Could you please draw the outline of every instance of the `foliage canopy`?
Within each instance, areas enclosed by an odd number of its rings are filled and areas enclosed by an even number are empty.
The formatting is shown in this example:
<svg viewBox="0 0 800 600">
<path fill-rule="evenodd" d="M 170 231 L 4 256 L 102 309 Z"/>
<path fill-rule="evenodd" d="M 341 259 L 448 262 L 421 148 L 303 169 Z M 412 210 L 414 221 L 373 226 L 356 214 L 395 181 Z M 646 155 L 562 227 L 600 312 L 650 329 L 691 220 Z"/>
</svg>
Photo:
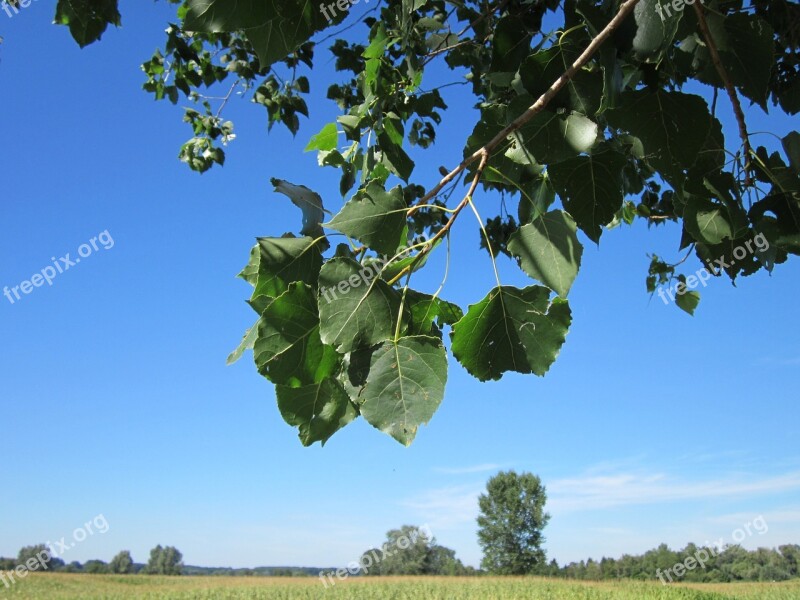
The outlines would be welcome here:
<svg viewBox="0 0 800 600">
<path fill-rule="evenodd" d="M 356 36 L 351 28 L 336 28 L 348 16 L 341 3 L 324 5 L 293 0 L 166 0 L 177 7 L 164 47 L 144 63 L 145 90 L 159 99 L 193 104 L 184 115 L 193 135 L 180 149 L 180 159 L 200 173 L 225 162 L 224 145 L 233 139 L 234 124 L 223 117 L 231 96 L 242 94 L 266 109 L 270 127 L 278 122 L 296 134 L 307 106 L 317 47 L 326 43 L 341 79 L 325 93 L 341 110 L 340 116 L 311 137 L 305 150 L 317 152 L 320 167 L 340 171 L 339 193 L 348 201 L 326 223 L 322 198 L 309 188 L 276 179 L 272 183 L 304 212 L 300 233 L 259 239 L 241 276 L 255 287 L 249 302 L 259 318 L 230 360 L 252 347 L 259 372 L 276 385 L 280 413 L 298 431 L 303 444 L 321 443 L 359 416 L 407 446 L 442 403 L 447 376 L 446 328 L 454 357 L 478 380 L 496 380 L 511 371 L 544 375 L 560 352 L 572 320 L 567 296 L 580 268 L 584 238 L 598 244 L 606 230 L 641 219 L 653 226 L 673 221 L 682 227 L 677 247 L 700 258 L 712 275 L 736 279 L 779 264 L 800 251 L 800 132 L 780 132 L 781 154 L 753 144 L 741 102 L 794 115 L 800 110 L 800 5 L 786 0 L 712 0 L 676 6 L 653 0 L 389 0 L 359 7 L 367 35 Z M 428 291 L 412 289 L 411 282 L 432 252 L 447 252 L 452 223 L 465 211 L 478 214 L 484 245 L 494 262 L 503 253 L 538 283 L 521 288 L 498 284 L 465 310 Z M 473 95 L 480 114 L 464 139 L 463 162 L 444 171 L 438 183 L 415 180 L 415 159 L 432 146 L 448 109 L 439 89 L 458 82 Z M 59 0 L 56 15 L 83 47 L 99 39 L 108 24 L 121 24 L 116 0 Z M 661 284 L 677 283 L 677 305 L 692 314 L 700 299 L 678 267 L 653 255 L 646 281 L 650 294 Z M 482 215 L 473 199 L 480 188 L 518 203 L 517 214 Z M 731 102 L 740 130 L 739 138 L 725 140 L 715 109 L 720 102 Z M 433 61 L 444 61 L 452 77 L 443 80 Z M 746 246 L 746 257 L 730 257 Z"/>
</svg>

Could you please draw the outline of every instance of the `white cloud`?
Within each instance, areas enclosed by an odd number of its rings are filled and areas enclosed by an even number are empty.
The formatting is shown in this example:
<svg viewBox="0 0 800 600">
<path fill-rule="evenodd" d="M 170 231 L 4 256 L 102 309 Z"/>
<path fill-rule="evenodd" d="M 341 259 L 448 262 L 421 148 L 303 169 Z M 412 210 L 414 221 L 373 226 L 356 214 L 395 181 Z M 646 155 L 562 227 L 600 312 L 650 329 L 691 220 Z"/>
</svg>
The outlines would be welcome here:
<svg viewBox="0 0 800 600">
<path fill-rule="evenodd" d="M 720 497 L 731 499 L 759 495 L 779 494 L 800 488 L 800 470 L 772 477 L 740 476 L 735 478 L 698 481 L 685 481 L 659 473 L 648 475 L 625 473 L 603 476 L 589 475 L 546 482 L 549 497 L 548 508 L 553 513 L 562 513 L 593 510 L 624 506 L 672 502 L 684 500 L 696 500 Z"/>
<path fill-rule="evenodd" d="M 796 507 L 789 507 L 761 513 L 757 515 L 742 512 L 718 516 L 710 518 L 709 521 L 713 523 L 717 523 L 735 525 L 751 521 L 756 517 L 762 517 L 769 524 L 800 523 L 800 508 Z"/>
<path fill-rule="evenodd" d="M 432 528 L 434 533 L 439 529 L 450 529 L 474 522 L 478 514 L 478 498 L 485 488 L 485 484 L 454 486 L 429 490 L 403 501 L 401 504 L 418 512 Z"/>
</svg>

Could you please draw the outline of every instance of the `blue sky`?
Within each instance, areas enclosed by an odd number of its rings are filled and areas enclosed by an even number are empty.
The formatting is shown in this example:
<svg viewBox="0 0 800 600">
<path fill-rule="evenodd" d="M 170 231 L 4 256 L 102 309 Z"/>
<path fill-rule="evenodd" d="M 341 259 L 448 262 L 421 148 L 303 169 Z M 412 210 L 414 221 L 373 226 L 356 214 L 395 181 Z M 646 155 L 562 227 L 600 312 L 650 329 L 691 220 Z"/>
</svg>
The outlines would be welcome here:
<svg viewBox="0 0 800 600">
<path fill-rule="evenodd" d="M 140 562 L 157 543 L 178 546 L 189 565 L 345 565 L 399 524 L 425 524 L 469 565 L 481 560 L 475 533 L 476 499 L 489 476 L 504 468 L 540 474 L 549 492 L 548 554 L 561 561 L 645 551 L 663 541 L 675 546 L 724 538 L 762 514 L 770 530 L 745 539 L 746 548 L 800 542 L 800 454 L 797 443 L 798 318 L 799 266 L 795 262 L 738 282 L 737 289 L 721 278 L 710 281 L 694 319 L 646 294 L 644 286 L 650 251 L 677 261 L 678 227 L 618 229 L 604 234 L 599 248 L 587 241 L 581 273 L 569 297 L 575 320 L 561 355 L 546 377 L 508 375 L 497 383 L 480 384 L 452 360 L 446 396 L 438 413 L 408 449 L 359 420 L 334 436 L 325 448 L 303 448 L 277 410 L 272 386 L 256 373 L 249 356 L 230 368 L 224 360 L 253 319 L 246 283 L 236 279 L 255 237 L 300 229 L 300 214 L 268 184 L 273 175 L 320 191 L 329 209 L 340 207 L 335 174 L 317 168 L 314 154 L 301 154 L 308 138 L 336 116 L 336 107 L 321 99 L 332 62 L 318 49 L 321 83 L 313 83 L 312 115 L 296 139 L 278 127 L 267 137 L 265 111 L 242 100 L 228 105 L 237 128 L 226 166 L 199 177 L 175 159 L 188 134 L 180 108 L 154 102 L 141 89 L 140 63 L 162 44 L 170 8 L 163 3 L 122 4 L 124 28 L 107 32 L 102 43 L 80 51 L 64 29 L 51 26 L 53 3 L 41 0 L 10 19 L 0 12 L 0 85 L 4 91 L 0 114 L 8 150 L 0 183 L 0 286 L 15 286 L 106 230 L 113 242 L 13 304 L 0 297 L 3 480 L 0 486 L 0 556 L 14 556 L 22 545 L 67 537 L 97 514 L 105 515 L 110 529 L 74 546 L 63 560 L 108 559 L 125 548 Z M 464 306 L 480 300 L 494 283 L 489 258 L 479 250 L 476 222 L 466 213 L 455 228 L 451 274 L 443 296 Z M 434 150 L 418 163 L 417 182 L 433 183 L 438 164 L 455 165 L 468 132 L 471 104 L 456 85 L 443 91 L 450 107 Z M 787 132 L 792 119 L 750 110 L 750 130 Z M 526 286 L 527 278 L 509 261 L 500 261 L 503 283 Z M 434 291 L 445 263 L 436 257 L 418 287 Z M 496 212 L 498 198 L 480 194 L 477 205 Z M 723 114 L 728 139 L 736 139 L 732 120 Z M 756 143 L 775 145 L 770 135 L 756 137 Z M 687 273 L 700 268 L 699 261 L 688 261 Z M 435 69 L 434 77 L 457 78 Z"/>
</svg>

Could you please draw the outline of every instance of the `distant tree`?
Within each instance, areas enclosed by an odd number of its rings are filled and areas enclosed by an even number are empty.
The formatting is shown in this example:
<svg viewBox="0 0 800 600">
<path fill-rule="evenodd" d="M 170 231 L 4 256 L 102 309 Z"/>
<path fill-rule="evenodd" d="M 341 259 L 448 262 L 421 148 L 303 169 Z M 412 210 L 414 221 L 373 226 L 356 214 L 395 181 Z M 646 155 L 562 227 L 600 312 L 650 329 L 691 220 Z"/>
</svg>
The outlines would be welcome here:
<svg viewBox="0 0 800 600">
<path fill-rule="evenodd" d="M 91 574 L 106 574 L 110 573 L 108 564 L 101 560 L 89 560 L 84 564 L 83 568 L 84 572 Z"/>
<path fill-rule="evenodd" d="M 83 565 L 78 561 L 73 561 L 63 567 L 62 571 L 69 573 L 78 573 L 83 572 Z"/>
<path fill-rule="evenodd" d="M 0 557 L 0 571 L 9 571 L 14 569 L 17 564 L 15 560 L 11 558 L 6 558 Z"/>
<path fill-rule="evenodd" d="M 116 574 L 131 574 L 134 570 L 134 565 L 133 560 L 129 551 L 125 550 L 118 553 L 109 564 L 109 572 Z"/>
<path fill-rule="evenodd" d="M 387 538 L 381 549 L 371 549 L 363 554 L 360 563 L 365 574 L 378 575 L 420 575 L 424 573 L 425 563 L 431 541 L 419 527 L 405 525 L 398 529 L 390 530 L 387 534 Z"/>
<path fill-rule="evenodd" d="M 172 546 L 164 548 L 160 544 L 151 550 L 150 554 L 150 558 L 144 572 L 148 574 L 169 575 L 181 575 L 183 570 L 182 553 Z"/>
<path fill-rule="evenodd" d="M 493 574 L 512 575 L 531 574 L 545 564 L 546 555 L 542 548 L 543 539 L 542 531 L 551 517 L 544 510 L 546 499 L 546 490 L 537 476 L 529 473 L 518 474 L 512 471 L 498 473 L 487 482 L 487 492 L 479 497 L 480 514 L 477 520 L 479 527 L 478 538 L 484 554 L 481 566 Z"/>
<path fill-rule="evenodd" d="M 455 558 L 455 551 L 436 544 L 433 536 L 423 528 L 406 525 L 398 529 L 387 531 L 387 539 L 381 549 L 370 549 L 363 554 L 359 562 L 365 575 L 463 575 L 466 571 L 461 561 Z"/>
<path fill-rule="evenodd" d="M 600 564 L 596 562 L 591 558 L 587 561 L 586 568 L 586 574 L 585 578 L 594 581 L 598 581 L 602 579 L 602 573 L 601 569 Z"/>
<path fill-rule="evenodd" d="M 796 577 L 800 576 L 800 545 L 781 545 L 778 549 L 783 559 L 786 570 L 791 577 Z"/>
<path fill-rule="evenodd" d="M 554 577 L 558 575 L 559 571 L 559 567 L 558 563 L 556 559 L 552 559 L 544 569 L 543 568 L 542 574 L 550 577 Z"/>
<path fill-rule="evenodd" d="M 465 570 L 463 564 L 455 556 L 455 551 L 440 545 L 432 545 L 425 559 L 424 570 L 426 574 L 444 575 L 451 576 L 463 575 Z"/>
<path fill-rule="evenodd" d="M 37 544 L 39 545 L 28 546 L 21 548 L 18 554 L 16 565 L 25 565 L 28 570 L 33 571 L 57 570 L 64 566 L 64 562 L 57 558 L 53 557 L 48 547 L 44 544 Z M 35 568 L 30 567 L 35 564 Z"/>
</svg>

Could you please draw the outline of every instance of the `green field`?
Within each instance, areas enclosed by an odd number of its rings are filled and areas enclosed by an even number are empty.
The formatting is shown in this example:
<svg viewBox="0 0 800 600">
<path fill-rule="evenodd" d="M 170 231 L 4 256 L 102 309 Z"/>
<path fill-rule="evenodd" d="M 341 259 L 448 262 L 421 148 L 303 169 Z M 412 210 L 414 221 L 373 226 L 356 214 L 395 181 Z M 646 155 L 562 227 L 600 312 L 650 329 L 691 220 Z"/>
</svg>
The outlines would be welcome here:
<svg viewBox="0 0 800 600">
<path fill-rule="evenodd" d="M 72 599 L 90 600 L 135 599 L 172 600 L 206 599 L 235 600 L 536 600 L 711 600 L 734 599 L 773 600 L 800 600 L 800 581 L 781 583 L 705 584 L 664 586 L 658 583 L 623 582 L 605 583 L 580 583 L 532 578 L 386 578 L 352 579 L 325 589 L 319 579 L 188 577 L 122 576 L 63 574 L 32 574 L 8 589 L 0 585 L 0 598 L 61 600 Z"/>
</svg>

